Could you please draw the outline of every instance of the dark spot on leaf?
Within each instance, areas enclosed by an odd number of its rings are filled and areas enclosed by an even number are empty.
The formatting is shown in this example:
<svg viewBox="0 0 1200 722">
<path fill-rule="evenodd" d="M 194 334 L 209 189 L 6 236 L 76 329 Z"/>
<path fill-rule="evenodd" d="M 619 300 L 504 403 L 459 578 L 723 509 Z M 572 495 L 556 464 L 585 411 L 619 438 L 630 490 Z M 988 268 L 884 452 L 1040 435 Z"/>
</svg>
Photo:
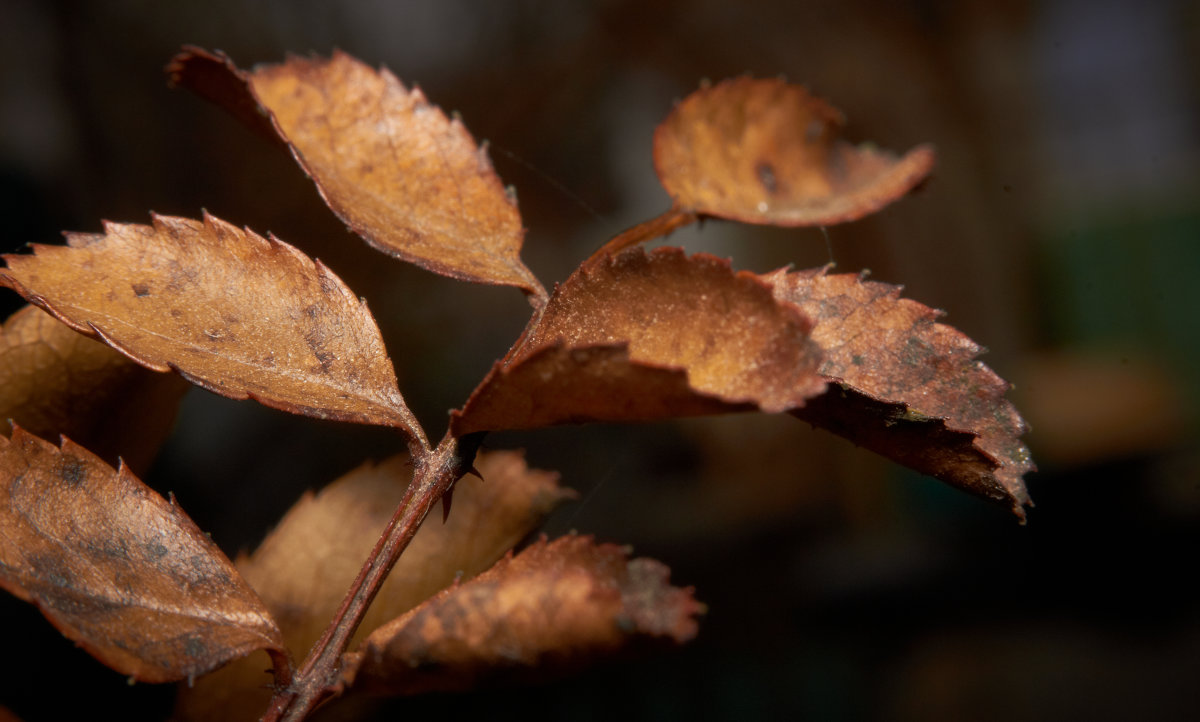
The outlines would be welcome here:
<svg viewBox="0 0 1200 722">
<path fill-rule="evenodd" d="M 123 541 L 116 539 L 100 539 L 98 540 L 89 540 L 84 547 L 89 557 L 94 559 L 103 560 L 129 560 L 129 556 L 128 551 Z"/>
<path fill-rule="evenodd" d="M 74 584 L 74 575 L 58 556 L 48 555 L 32 555 L 28 557 L 28 564 L 36 572 L 39 579 L 51 587 L 64 588 L 71 588 Z"/>
<path fill-rule="evenodd" d="M 144 551 L 148 560 L 153 561 L 158 561 L 167 555 L 169 550 L 166 546 L 159 542 L 155 541 L 151 541 L 144 544 Z"/>
<path fill-rule="evenodd" d="M 148 284 L 144 283 L 135 283 L 131 285 L 132 289 L 136 296 L 140 298 L 150 295 L 150 288 Z"/>
<path fill-rule="evenodd" d="M 330 369 L 334 360 L 336 360 L 336 356 L 330 352 L 324 351 L 314 350 L 314 354 L 321 366 L 323 372 L 329 372 Z"/>
<path fill-rule="evenodd" d="M 756 175 L 766 191 L 770 194 L 775 194 L 778 190 L 778 184 L 774 168 L 768 161 L 760 161 L 755 168 Z"/>
<path fill-rule="evenodd" d="M 916 337 L 911 337 L 907 339 L 900 355 L 900 359 L 905 365 L 916 366 L 922 364 L 934 352 L 929 344 Z"/>
<path fill-rule="evenodd" d="M 203 555 L 192 555 L 188 560 L 189 582 L 194 585 L 213 584 L 229 579 L 223 569 L 211 559 Z"/>
<path fill-rule="evenodd" d="M 333 295 L 336 289 L 336 285 L 333 281 L 332 278 L 325 274 L 320 274 L 318 280 L 320 289 L 325 296 Z M 315 304 L 314 306 L 310 308 L 315 308 Z"/>
<path fill-rule="evenodd" d="M 194 269 L 184 267 L 179 261 L 174 259 L 169 262 L 169 278 L 166 289 L 174 293 L 179 293 L 188 287 L 197 285 L 199 276 L 199 272 Z"/>
<path fill-rule="evenodd" d="M 204 658 L 207 654 L 208 648 L 203 639 L 196 637 L 190 637 L 183 643 L 183 650 L 185 655 L 192 658 Z"/>
<path fill-rule="evenodd" d="M 324 335 L 317 329 L 313 329 L 305 333 L 305 340 L 310 349 L 319 362 L 322 372 L 328 373 L 337 355 L 325 349 Z M 309 306 L 310 310 L 316 306 Z"/>
<path fill-rule="evenodd" d="M 860 366 L 864 364 L 864 359 L 862 355 L 858 354 L 854 354 L 851 358 L 852 364 L 856 366 Z"/>
<path fill-rule="evenodd" d="M 66 458 L 63 462 L 59 469 L 59 475 L 62 480 L 72 487 L 79 486 L 87 477 L 87 470 L 86 466 L 81 460 Z"/>
</svg>

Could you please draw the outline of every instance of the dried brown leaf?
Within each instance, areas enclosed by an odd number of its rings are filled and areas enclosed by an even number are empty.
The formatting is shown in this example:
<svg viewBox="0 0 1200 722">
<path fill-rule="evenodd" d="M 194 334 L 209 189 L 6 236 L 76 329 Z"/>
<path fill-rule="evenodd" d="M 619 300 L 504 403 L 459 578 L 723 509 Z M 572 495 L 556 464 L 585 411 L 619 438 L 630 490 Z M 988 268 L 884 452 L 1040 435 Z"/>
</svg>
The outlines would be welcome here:
<svg viewBox="0 0 1200 722">
<path fill-rule="evenodd" d="M 824 387 L 816 373 L 820 353 L 809 338 L 810 322 L 792 306 L 775 301 L 770 290 L 753 274 L 733 271 L 727 262 L 704 254 L 689 257 L 677 248 L 660 248 L 648 254 L 636 248 L 585 266 L 559 287 L 509 357 L 498 363 L 462 409 L 453 414 L 452 429 L 458 435 L 484 430 L 526 428 L 586 420 L 635 421 L 754 409 L 774 412 L 795 408 Z"/>
<path fill-rule="evenodd" d="M 654 160 L 659 179 L 679 207 L 698 213 L 750 223 L 790 226 L 828 225 L 855 220 L 879 210 L 908 192 L 928 176 L 934 164 L 934 150 L 928 145 L 919 146 L 901 158 L 868 144 L 858 146 L 836 139 L 845 118 L 838 111 L 800 86 L 777 79 L 757 79 L 742 77 L 700 89 L 681 102 L 654 132 Z"/>
<path fill-rule="evenodd" d="M 0 586 L 35 605 L 67 636 L 110 667 L 142 681 L 161 682 L 192 678 L 256 649 L 281 652 L 283 643 L 278 629 L 259 599 L 217 547 L 178 507 L 154 493 L 123 467 L 116 471 L 86 450 L 64 438 L 61 449 L 17 428 L 10 440 L 0 436 Z"/>
<path fill-rule="evenodd" d="M 360 567 L 393 514 L 412 476 L 407 456 L 400 455 L 376 465 L 369 463 L 346 475 L 317 494 L 303 497 L 250 557 L 238 559 L 238 567 L 277 618 L 290 650 L 309 650 L 335 612 Z M 445 523 L 434 519 L 423 525 L 393 570 L 360 626 L 359 640 L 374 627 L 406 611 L 450 584 L 461 575 L 470 578 L 486 569 L 537 527 L 551 510 L 574 493 L 557 485 L 557 474 L 528 468 L 517 451 L 480 452 L 475 464 L 485 481 L 469 476 L 457 483 L 452 512 Z M 176 714 L 182 720 L 257 719 L 270 695 L 262 667 L 244 659 L 198 681 L 193 688 L 182 688 Z"/>
<path fill-rule="evenodd" d="M 150 372 L 115 351 L 76 332 L 39 309 L 27 306 L 11 316 L 0 329 L 0 427 L 8 434 L 3 420 L 9 420 L 38 436 L 55 439 L 59 434 L 68 436 L 114 465 L 120 457 L 136 472 L 145 470 L 171 429 L 180 399 L 189 385 L 177 376 Z"/>
<path fill-rule="evenodd" d="M 321 632 L 398 505 L 410 479 L 412 470 L 406 455 L 399 455 L 377 465 L 367 464 L 345 476 L 317 494 L 304 496 L 249 558 L 238 563 L 244 575 L 278 614 L 288 640 L 296 648 L 308 647 Z M 468 476 L 455 487 L 453 511 L 443 524 L 439 519 L 421 527 L 376 598 L 362 625 L 367 630 L 409 609 L 451 583 L 460 574 L 472 576 L 484 570 L 536 528 L 550 511 L 574 493 L 558 486 L 557 474 L 528 468 L 518 452 L 502 451 L 478 454 L 475 465 L 486 481 Z"/>
<path fill-rule="evenodd" d="M 669 568 L 652 559 L 628 559 L 628 550 L 611 544 L 597 544 L 589 537 L 567 536 L 548 543 L 543 539 L 514 557 L 508 557 L 472 581 L 447 590 L 373 632 L 357 654 L 348 655 L 344 675 L 352 690 L 383 694 L 403 694 L 470 689 L 486 684 L 538 681 L 558 677 L 641 644 L 684 643 L 697 632 L 696 616 L 704 609 L 692 596 L 692 590 L 669 586 Z"/>
<path fill-rule="evenodd" d="M 1010 385 L 976 357 L 982 349 L 957 329 L 937 322 L 941 313 L 914 301 L 900 298 L 900 287 L 865 280 L 858 274 L 828 274 L 824 268 L 794 273 L 778 272 L 764 278 L 774 284 L 779 298 L 795 304 L 815 320 L 813 338 L 826 353 L 821 373 L 831 381 L 828 391 L 792 413 L 908 466 L 979 495 L 1010 505 L 1016 515 L 1024 518 L 1024 507 L 1030 503 L 1022 476 L 1035 468 L 1028 451 L 1018 438 L 1027 430 L 1024 421 L 1005 397 Z"/>
<path fill-rule="evenodd" d="M 185 46 L 168 64 L 166 68 L 172 87 L 185 87 L 205 99 L 221 107 L 261 136 L 286 147 L 286 142 L 276 131 L 269 117 L 262 109 L 247 85 L 245 75 L 223 51 L 211 52 L 195 46 Z"/>
<path fill-rule="evenodd" d="M 467 281 L 514 286 L 542 298 L 546 291 L 519 258 L 524 232 L 516 203 L 495 172 L 488 157 L 457 118 L 450 119 L 417 89 L 409 90 L 386 69 L 375 70 L 344 53 L 336 52 L 331 59 L 293 58 L 282 64 L 258 67 L 253 71 L 240 71 L 224 56 L 191 49 L 176 57 L 170 68 L 176 83 L 193 88 L 244 117 L 245 88 L 271 116 L 279 136 L 287 142 L 331 209 L 373 247 L 436 273 Z"/>
<path fill-rule="evenodd" d="M 8 267 L 0 270 L 0 281 L 77 330 L 96 337 L 142 365 L 158 371 L 175 370 L 197 385 L 232 398 L 252 398 L 272 407 L 312 416 L 398 427 L 425 444 L 421 429 L 402 399 L 377 326 L 366 307 L 328 268 L 274 237 L 266 239 L 206 214 L 203 221 L 153 215 L 153 226 L 107 223 L 104 234 L 67 234 L 68 247 L 35 245 L 33 255 L 4 255 Z"/>
</svg>

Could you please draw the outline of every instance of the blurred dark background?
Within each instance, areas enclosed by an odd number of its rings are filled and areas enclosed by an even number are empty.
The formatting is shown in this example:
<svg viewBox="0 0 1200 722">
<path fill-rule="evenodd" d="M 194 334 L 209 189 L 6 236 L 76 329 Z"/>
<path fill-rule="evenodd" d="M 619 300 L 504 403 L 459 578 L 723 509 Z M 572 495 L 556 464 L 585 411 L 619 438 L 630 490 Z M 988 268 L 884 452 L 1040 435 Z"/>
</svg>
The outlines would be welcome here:
<svg viewBox="0 0 1200 722">
<path fill-rule="evenodd" d="M 634 427 L 594 426 L 492 436 L 489 446 L 527 448 L 531 465 L 558 470 L 583 497 L 550 520 L 550 534 L 579 529 L 663 560 L 710 606 L 697 641 L 676 653 L 538 688 L 388 703 L 378 715 L 467 715 L 526 719 L 1193 720 L 1200 697 L 1200 602 L 1190 585 L 1200 544 L 1200 454 L 1194 445 L 1200 381 L 1200 6 L 1187 0 L 1131 2 L 879 1 L 342 2 L 272 0 L 192 3 L 0 0 L 0 191 L 4 249 L 57 240 L 60 230 L 98 231 L 101 219 L 146 223 L 149 211 L 196 217 L 204 209 L 236 224 L 274 233 L 324 261 L 372 304 L 409 403 L 433 436 L 524 325 L 529 307 L 515 290 L 465 285 L 384 258 L 346 231 L 289 158 L 195 96 L 167 89 L 162 67 L 185 42 L 225 50 L 242 66 L 338 48 L 397 73 L 490 142 L 497 171 L 518 188 L 527 234 L 524 258 L 547 285 L 559 280 L 609 236 L 668 207 L 649 160 L 653 127 L 700 80 L 749 73 L 803 82 L 847 113 L 847 136 L 901 151 L 930 140 L 940 151 L 935 177 L 922 191 L 869 219 L 821 231 L 752 228 L 713 222 L 668 239 L 756 271 L 826 263 L 906 286 L 906 296 L 949 311 L 948 321 L 991 349 L 985 361 L 1017 386 L 1011 396 L 1034 428 L 1027 439 L 1041 470 L 1027 479 L 1036 505 L 1023 527 L 1004 511 L 903 469 L 789 418 L 743 416 Z M 381 459 L 401 449 L 388 432 L 309 420 L 193 390 L 147 483 L 168 492 L 231 554 L 252 547 L 304 489 L 320 487 L 369 456 Z M 160 718 L 169 710 L 171 689 L 127 683 L 66 643 L 32 607 L 4 596 L 0 702 L 28 721 L 93 715 L 102 708 L 125 718 Z"/>
</svg>

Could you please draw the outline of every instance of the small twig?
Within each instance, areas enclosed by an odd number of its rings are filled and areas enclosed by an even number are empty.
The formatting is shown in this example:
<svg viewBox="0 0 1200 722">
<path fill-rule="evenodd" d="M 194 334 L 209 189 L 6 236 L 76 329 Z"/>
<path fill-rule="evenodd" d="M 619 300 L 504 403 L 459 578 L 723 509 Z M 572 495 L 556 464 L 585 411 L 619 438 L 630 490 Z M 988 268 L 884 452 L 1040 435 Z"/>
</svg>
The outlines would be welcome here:
<svg viewBox="0 0 1200 722">
<path fill-rule="evenodd" d="M 302 720 L 333 694 L 337 684 L 342 656 L 374 597 L 431 508 L 455 482 L 471 469 L 475 452 L 481 439 L 476 437 L 454 438 L 448 434 L 437 447 L 420 458 L 415 457 L 413 478 L 392 519 L 367 559 L 333 619 L 300 667 L 290 684 L 276 693 L 262 718 L 263 722 L 282 722 Z"/>
<path fill-rule="evenodd" d="M 670 210 L 654 218 L 634 226 L 620 233 L 595 252 L 584 262 L 583 267 L 591 267 L 604 258 L 626 249 L 667 235 L 682 227 L 692 223 L 698 219 L 698 215 L 694 212 L 673 206 Z"/>
</svg>

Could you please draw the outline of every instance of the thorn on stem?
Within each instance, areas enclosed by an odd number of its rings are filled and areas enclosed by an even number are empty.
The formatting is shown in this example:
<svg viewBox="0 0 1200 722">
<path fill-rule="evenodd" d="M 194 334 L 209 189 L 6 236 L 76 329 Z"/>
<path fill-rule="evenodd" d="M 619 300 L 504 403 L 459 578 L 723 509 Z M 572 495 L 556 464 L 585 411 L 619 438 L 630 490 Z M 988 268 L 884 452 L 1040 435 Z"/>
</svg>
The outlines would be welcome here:
<svg viewBox="0 0 1200 722">
<path fill-rule="evenodd" d="M 452 502 L 453 486 L 451 486 L 441 497 L 443 524 L 447 522 L 450 512 Z"/>
</svg>

